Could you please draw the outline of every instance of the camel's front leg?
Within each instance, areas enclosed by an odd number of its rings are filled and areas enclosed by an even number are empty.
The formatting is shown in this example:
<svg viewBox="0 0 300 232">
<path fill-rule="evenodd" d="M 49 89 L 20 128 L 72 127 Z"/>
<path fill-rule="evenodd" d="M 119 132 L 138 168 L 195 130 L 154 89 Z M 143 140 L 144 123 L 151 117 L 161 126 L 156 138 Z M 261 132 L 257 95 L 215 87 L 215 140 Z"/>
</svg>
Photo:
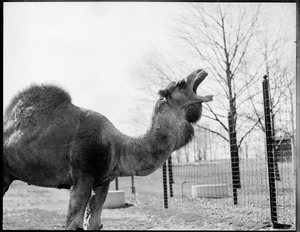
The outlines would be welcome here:
<svg viewBox="0 0 300 232">
<path fill-rule="evenodd" d="M 104 185 L 94 188 L 94 193 L 90 199 L 88 203 L 86 215 L 87 219 L 87 229 L 90 230 L 100 230 L 102 227 L 101 220 L 101 216 L 103 205 L 105 201 L 108 191 L 109 187 L 109 183 Z"/>
<path fill-rule="evenodd" d="M 93 181 L 91 178 L 87 178 L 87 177 L 82 176 L 80 177 L 74 178 L 74 183 L 71 188 L 70 191 L 70 195 L 68 211 L 66 226 L 66 229 L 71 230 L 83 230 L 83 219 L 85 210 L 88 202 L 91 196 L 92 187 Z"/>
</svg>

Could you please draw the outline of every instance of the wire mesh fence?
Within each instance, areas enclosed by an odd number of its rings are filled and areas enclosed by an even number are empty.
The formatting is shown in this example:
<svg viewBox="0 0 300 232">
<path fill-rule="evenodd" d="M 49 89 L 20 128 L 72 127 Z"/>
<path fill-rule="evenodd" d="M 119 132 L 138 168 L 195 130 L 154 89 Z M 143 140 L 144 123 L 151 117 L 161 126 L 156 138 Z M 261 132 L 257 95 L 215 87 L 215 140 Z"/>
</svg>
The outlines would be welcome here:
<svg viewBox="0 0 300 232">
<path fill-rule="evenodd" d="M 119 177 L 115 179 L 115 181 L 110 184 L 110 189 L 108 190 L 122 190 L 124 191 L 126 196 L 132 196 L 135 198 L 137 198 L 141 196 L 147 197 L 147 195 L 152 195 L 163 196 L 164 191 L 163 184 L 163 176 L 162 167 L 158 169 L 153 173 L 147 176 L 139 177 L 141 176 L 125 177 Z"/>
<path fill-rule="evenodd" d="M 185 198 L 193 199 L 199 197 L 222 197 L 233 198 L 233 194 L 232 169 L 229 149 L 225 150 L 220 149 L 220 154 L 210 154 L 216 152 L 212 150 L 207 152 L 207 157 L 218 156 L 218 159 L 203 160 L 191 163 L 180 164 L 173 164 L 172 168 L 174 181 L 173 188 L 174 196 L 187 197 Z M 250 138 L 247 142 L 247 149 L 240 149 L 239 156 L 239 167 L 241 187 L 237 189 L 237 203 L 247 205 L 261 205 L 265 203 L 268 204 L 268 178 L 266 160 L 264 156 L 264 141 L 255 140 Z M 228 142 L 224 141 L 215 141 L 215 145 L 219 147 L 229 146 Z M 175 155 L 172 155 L 173 160 Z M 196 190 L 198 184 L 199 188 Z"/>
<path fill-rule="evenodd" d="M 202 198 L 218 198 L 224 200 L 224 204 L 229 201 L 234 204 L 233 194 L 232 173 L 230 154 L 229 150 L 224 149 L 221 154 L 211 154 L 215 151 L 212 149 L 207 151 L 207 158 L 213 157 L 214 158 L 204 160 L 196 161 L 192 159 L 187 162 L 176 162 L 177 154 L 175 153 L 171 155 L 172 165 L 169 162 L 166 167 L 166 177 L 168 180 L 167 192 L 168 196 L 168 206 L 162 199 L 161 204 L 164 208 L 171 207 L 176 207 L 176 201 L 170 204 L 170 199 L 175 198 L 187 201 L 193 201 Z M 255 136 L 249 137 L 241 148 L 239 154 L 239 164 L 241 188 L 237 188 L 237 204 L 245 207 L 259 209 L 256 213 L 260 213 L 262 217 L 270 217 L 270 199 L 268 177 L 268 167 L 266 153 L 266 146 L 262 132 L 257 131 Z M 276 180 L 276 189 L 277 213 L 278 223 L 295 224 L 295 183 L 296 183 L 292 159 L 283 154 L 284 147 L 279 148 L 281 154 L 278 159 L 278 172 L 281 180 Z M 131 177 L 118 177 L 118 188 L 124 190 L 127 195 L 134 195 L 138 197 L 156 196 L 160 196 L 159 200 L 164 196 L 163 179 L 163 168 L 161 167 L 149 176 L 141 177 L 134 177 L 134 184 Z M 229 143 L 225 141 L 220 141 L 213 146 L 224 147 Z M 193 141 L 185 150 L 188 152 L 194 147 Z M 110 188 L 115 191 L 116 188 L 114 181 Z M 218 204 L 223 204 L 221 200 Z"/>
<path fill-rule="evenodd" d="M 161 167 L 149 176 L 141 177 L 134 177 L 134 186 L 131 177 L 118 177 L 119 189 L 125 190 L 126 195 L 141 197 L 154 196 L 160 196 L 156 199 L 161 199 L 161 205 L 165 208 L 170 207 L 176 207 L 176 201 L 170 201 L 174 198 L 181 199 L 188 202 L 196 200 L 200 198 L 220 198 L 219 204 L 226 204 L 229 200 L 233 205 L 232 177 L 231 160 L 227 151 L 223 159 L 211 160 L 205 160 L 196 162 L 178 163 L 174 162 L 176 158 L 176 154 L 172 154 L 172 166 L 167 166 L 166 177 L 168 177 L 168 203 L 167 207 L 162 199 L 164 195 L 163 180 L 163 168 Z M 265 145 L 264 141 L 252 138 L 247 140 L 248 152 L 244 150 L 240 154 L 239 160 L 241 188 L 237 189 L 237 204 L 245 207 L 259 209 L 254 212 L 260 213 L 263 218 L 270 216 L 270 198 L 269 193 L 267 160 L 265 156 Z M 295 224 L 295 176 L 293 173 L 293 163 L 287 159 L 282 162 L 278 162 L 278 169 L 281 180 L 276 180 L 276 184 L 277 216 L 280 223 Z M 115 183 L 111 183 L 111 189 L 115 191 Z M 172 170 L 172 178 L 170 178 L 170 170 Z M 135 192 L 132 191 L 132 185 L 135 188 Z M 219 145 L 222 145 L 220 141 Z"/>
</svg>

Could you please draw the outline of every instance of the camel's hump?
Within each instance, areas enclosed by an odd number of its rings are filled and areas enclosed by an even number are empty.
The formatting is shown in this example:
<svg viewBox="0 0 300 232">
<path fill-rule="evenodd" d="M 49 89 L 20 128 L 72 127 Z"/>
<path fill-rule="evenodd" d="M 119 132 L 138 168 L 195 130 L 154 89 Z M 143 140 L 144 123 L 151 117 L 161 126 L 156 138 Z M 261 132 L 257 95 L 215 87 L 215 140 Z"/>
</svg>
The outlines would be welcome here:
<svg viewBox="0 0 300 232">
<path fill-rule="evenodd" d="M 10 103 L 6 109 L 6 113 L 10 112 L 16 105 L 16 104 L 20 104 L 20 102 L 23 107 L 38 105 L 44 104 L 42 105 L 47 105 L 47 107 L 55 107 L 63 103 L 71 103 L 71 98 L 69 94 L 63 89 L 62 88 L 55 85 L 47 84 L 34 84 L 21 91 L 12 99 Z"/>
</svg>

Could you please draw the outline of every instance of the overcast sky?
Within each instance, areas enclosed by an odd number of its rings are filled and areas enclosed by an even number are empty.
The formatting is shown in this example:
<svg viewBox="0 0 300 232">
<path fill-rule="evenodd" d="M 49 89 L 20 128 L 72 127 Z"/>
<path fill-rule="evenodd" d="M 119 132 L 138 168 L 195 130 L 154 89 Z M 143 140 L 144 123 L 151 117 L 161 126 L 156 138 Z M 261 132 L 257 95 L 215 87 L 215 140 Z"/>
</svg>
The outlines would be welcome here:
<svg viewBox="0 0 300 232">
<path fill-rule="evenodd" d="M 153 45 L 163 53 L 172 47 L 168 36 L 170 17 L 180 10 L 181 3 L 147 3 L 111 2 L 106 3 L 100 2 L 59 2 L 9 3 L 5 2 L 4 7 L 4 75 L 3 80 L 4 92 L 3 101 L 5 108 L 11 99 L 18 91 L 32 83 L 45 83 L 58 84 L 64 88 L 71 94 L 74 104 L 79 106 L 97 111 L 103 114 L 113 122 L 117 127 L 126 133 L 126 126 L 119 122 L 126 109 L 133 104 L 132 98 L 136 93 L 135 87 L 131 80 L 130 73 L 141 58 Z"/>
<path fill-rule="evenodd" d="M 4 108 L 16 92 L 34 82 L 39 83 L 55 83 L 68 90 L 72 97 L 74 104 L 97 111 L 107 116 L 113 123 L 117 123 L 122 111 L 128 106 L 135 91 L 129 75 L 130 70 L 151 44 L 163 48 L 167 43 L 165 32 L 165 19 L 175 4 L 169 4 L 166 8 L 164 3 L 145 3 L 141 4 L 133 3 L 89 3 L 81 2 L 63 3 L 59 2 L 39 3 L 4 3 Z"/>
</svg>

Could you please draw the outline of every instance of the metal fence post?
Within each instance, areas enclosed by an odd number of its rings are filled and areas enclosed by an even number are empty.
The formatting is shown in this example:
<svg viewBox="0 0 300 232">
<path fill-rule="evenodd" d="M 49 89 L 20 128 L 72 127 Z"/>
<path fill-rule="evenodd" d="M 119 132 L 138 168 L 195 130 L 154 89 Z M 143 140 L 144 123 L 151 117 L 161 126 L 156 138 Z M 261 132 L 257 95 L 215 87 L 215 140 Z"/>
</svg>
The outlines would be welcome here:
<svg viewBox="0 0 300 232">
<path fill-rule="evenodd" d="M 240 181 L 239 162 L 238 151 L 236 139 L 236 133 L 234 130 L 233 125 L 234 121 L 230 112 L 228 114 L 228 126 L 229 130 L 230 146 L 231 161 L 232 177 L 233 198 L 233 200 L 235 206 L 238 202 L 237 195 L 237 189 L 241 187 Z"/>
<path fill-rule="evenodd" d="M 265 121 L 266 146 L 267 148 L 267 157 L 268 171 L 269 183 L 270 203 L 271 219 L 273 226 L 273 228 L 278 229 L 286 229 L 291 227 L 291 225 L 280 224 L 278 223 L 277 212 L 276 194 L 275 175 L 275 168 L 274 145 L 274 141 L 272 127 L 272 120 L 270 106 L 270 98 L 268 78 L 265 74 L 262 84 L 263 90 L 264 107 Z"/>
<path fill-rule="evenodd" d="M 135 194 L 135 190 L 134 181 L 134 177 L 132 174 L 131 179 L 131 186 L 132 194 Z"/>
<path fill-rule="evenodd" d="M 115 190 L 119 190 L 118 179 L 118 177 L 116 177 L 115 180 Z"/>
<path fill-rule="evenodd" d="M 166 162 L 164 162 L 163 167 L 163 183 L 164 199 L 164 208 L 168 208 L 168 200 L 167 185 L 167 171 Z"/>
<path fill-rule="evenodd" d="M 172 184 L 174 183 L 173 176 L 172 164 L 172 160 L 171 155 L 168 159 L 168 168 L 169 180 L 170 196 L 171 197 L 173 197 L 173 186 Z"/>
</svg>

